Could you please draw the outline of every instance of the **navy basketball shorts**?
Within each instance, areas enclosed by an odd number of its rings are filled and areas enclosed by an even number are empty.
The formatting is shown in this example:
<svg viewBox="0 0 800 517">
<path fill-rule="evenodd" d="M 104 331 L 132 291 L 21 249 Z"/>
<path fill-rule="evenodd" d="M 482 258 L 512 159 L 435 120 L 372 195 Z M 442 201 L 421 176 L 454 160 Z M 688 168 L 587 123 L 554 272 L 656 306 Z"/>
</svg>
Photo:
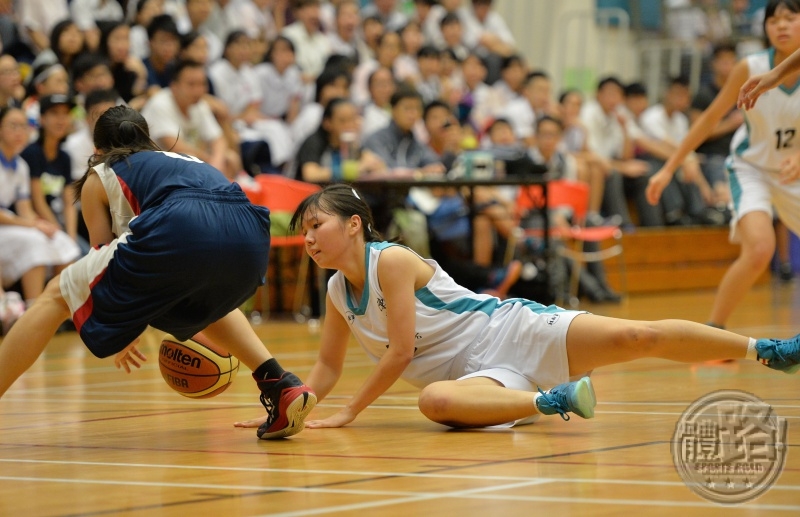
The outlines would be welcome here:
<svg viewBox="0 0 800 517">
<path fill-rule="evenodd" d="M 149 325 L 174 335 L 181 340 L 187 339 L 237 308 L 265 283 L 269 246 L 269 212 L 266 208 L 252 205 L 241 191 L 212 191 L 200 189 L 181 189 L 174 192 L 158 207 L 145 210 L 131 221 L 130 230 L 107 245 L 97 248 L 62 272 L 60 286 L 82 340 L 94 355 L 102 358 L 118 353 L 136 339 Z"/>
</svg>

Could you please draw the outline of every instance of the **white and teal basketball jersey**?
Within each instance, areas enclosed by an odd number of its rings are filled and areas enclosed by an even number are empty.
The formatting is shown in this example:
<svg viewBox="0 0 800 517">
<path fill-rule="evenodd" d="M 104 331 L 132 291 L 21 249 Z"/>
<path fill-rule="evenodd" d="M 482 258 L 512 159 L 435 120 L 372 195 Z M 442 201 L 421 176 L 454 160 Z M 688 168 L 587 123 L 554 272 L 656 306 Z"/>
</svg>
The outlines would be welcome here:
<svg viewBox="0 0 800 517">
<path fill-rule="evenodd" d="M 735 132 L 731 145 L 731 152 L 748 163 L 766 172 L 778 172 L 782 161 L 800 150 L 800 81 L 789 89 L 782 85 L 762 94 L 753 108 L 745 112 L 745 123 Z M 746 57 L 751 77 L 768 71 L 774 67 L 775 48 L 771 48 L 765 51 Z"/>
<path fill-rule="evenodd" d="M 402 375 L 403 379 L 418 387 L 423 387 L 433 382 L 463 376 L 463 353 L 483 342 L 501 343 L 508 340 L 510 327 L 521 312 L 542 313 L 561 312 L 555 305 L 548 307 L 528 300 L 512 299 L 503 301 L 489 295 L 477 294 L 459 285 L 433 260 L 424 260 L 436 270 L 426 286 L 416 291 L 415 353 L 413 359 Z M 354 300 L 350 287 L 342 273 L 337 271 L 328 283 L 328 292 L 337 310 L 347 321 L 354 336 L 373 361 L 378 362 L 388 347 L 387 308 L 378 279 L 377 267 L 381 252 L 388 247 L 397 244 L 369 242 L 366 248 L 366 264 L 367 278 L 360 300 Z"/>
</svg>

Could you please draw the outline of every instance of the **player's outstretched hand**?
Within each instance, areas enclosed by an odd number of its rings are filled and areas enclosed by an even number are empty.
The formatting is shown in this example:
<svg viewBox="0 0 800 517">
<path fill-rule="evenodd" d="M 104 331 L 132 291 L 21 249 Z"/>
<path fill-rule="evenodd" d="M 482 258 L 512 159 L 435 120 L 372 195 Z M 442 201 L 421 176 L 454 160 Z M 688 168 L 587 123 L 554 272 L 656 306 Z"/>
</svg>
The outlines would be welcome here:
<svg viewBox="0 0 800 517">
<path fill-rule="evenodd" d="M 800 153 L 797 153 L 782 161 L 780 173 L 780 182 L 783 184 L 788 184 L 800 180 Z"/>
<path fill-rule="evenodd" d="M 347 409 L 343 409 L 335 414 L 323 420 L 313 420 L 304 422 L 307 428 L 336 428 L 344 426 L 355 419 L 356 415 Z"/>
<path fill-rule="evenodd" d="M 117 369 L 124 368 L 127 373 L 131 372 L 130 366 L 132 365 L 139 369 L 142 366 L 138 360 L 143 362 L 147 360 L 146 356 L 139 350 L 136 346 L 140 340 L 138 337 L 137 339 L 116 355 L 114 361 L 115 365 Z"/>
<path fill-rule="evenodd" d="M 648 185 L 646 191 L 646 196 L 647 200 L 651 205 L 655 205 L 658 203 L 663 191 L 672 179 L 672 175 L 662 168 L 649 179 Z"/>
<path fill-rule="evenodd" d="M 265 415 L 249 420 L 234 423 L 234 427 L 247 428 L 258 428 L 267 421 L 268 415 Z"/>
<path fill-rule="evenodd" d="M 739 91 L 737 102 L 737 107 L 747 110 L 751 109 L 760 95 L 766 91 L 777 86 L 780 81 L 780 77 L 774 73 L 774 69 L 768 72 L 750 77 L 742 86 Z"/>
</svg>

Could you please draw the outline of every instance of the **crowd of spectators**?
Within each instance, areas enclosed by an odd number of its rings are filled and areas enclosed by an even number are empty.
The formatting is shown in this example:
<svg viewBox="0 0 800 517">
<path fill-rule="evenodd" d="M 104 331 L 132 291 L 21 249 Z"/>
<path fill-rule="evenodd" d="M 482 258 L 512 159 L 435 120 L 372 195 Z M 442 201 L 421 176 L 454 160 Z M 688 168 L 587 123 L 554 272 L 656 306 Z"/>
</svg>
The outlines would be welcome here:
<svg viewBox="0 0 800 517">
<path fill-rule="evenodd" d="M 706 105 L 723 82 L 736 48 L 718 44 L 711 52 L 709 80 L 693 101 L 684 78 L 672 78 L 661 103 L 647 107 L 643 86 L 610 76 L 599 81 L 595 92 L 565 91 L 556 96 L 547 71 L 529 67 L 504 19 L 494 10 L 492 0 L 25 0 L 0 0 L 0 164 L 0 264 L 3 288 L 16 288 L 29 303 L 41 292 L 46 271 L 58 271 L 85 249 L 78 210 L 74 210 L 68 186 L 83 175 L 92 150 L 91 133 L 98 116 L 111 105 L 125 103 L 142 111 L 154 140 L 165 149 L 195 156 L 215 166 L 233 182 L 261 173 L 282 174 L 304 181 L 340 181 L 368 175 L 439 176 L 462 166 L 476 150 L 488 151 L 510 168 L 530 161 L 548 166 L 553 174 L 590 183 L 591 199 L 587 224 L 615 223 L 625 227 L 673 224 L 725 224 L 728 191 L 720 166 L 726 140 L 742 119 L 734 112 L 719 130 L 719 137 L 689 161 L 660 206 L 648 206 L 643 193 L 649 176 L 686 132 L 690 118 Z M 502 241 L 515 221 L 513 193 L 488 188 L 471 200 L 474 243 L 459 247 L 465 259 L 486 268 L 477 284 L 456 280 L 476 289 L 491 289 L 519 272 L 477 243 Z M 32 261 L 6 253 L 9 228 L 47 235 L 47 243 L 61 242 L 60 248 Z M 416 192 L 420 210 L 430 217 L 463 196 L 457 190 Z M 390 199 L 384 194 L 370 197 L 384 231 L 406 198 Z M 735 30 L 744 30 L 747 21 L 736 19 Z M 0 312 L 14 312 L 0 301 Z"/>
</svg>

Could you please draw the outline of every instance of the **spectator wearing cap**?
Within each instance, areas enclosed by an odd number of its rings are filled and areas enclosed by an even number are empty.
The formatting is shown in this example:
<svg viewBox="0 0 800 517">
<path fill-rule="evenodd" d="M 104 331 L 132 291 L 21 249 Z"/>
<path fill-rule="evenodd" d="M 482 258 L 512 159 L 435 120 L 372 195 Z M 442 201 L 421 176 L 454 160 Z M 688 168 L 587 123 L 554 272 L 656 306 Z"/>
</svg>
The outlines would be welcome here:
<svg viewBox="0 0 800 517">
<path fill-rule="evenodd" d="M 88 242 L 80 242 L 78 234 L 78 213 L 68 186 L 73 182 L 70 157 L 60 146 L 71 130 L 71 119 L 70 112 L 75 105 L 74 101 L 71 97 L 61 94 L 43 96 L 39 102 L 40 106 L 41 126 L 38 139 L 29 145 L 22 151 L 21 156 L 28 165 L 30 172 L 30 189 L 32 206 L 37 216 L 55 225 L 64 231 L 75 241 L 80 244 L 84 252 L 88 250 Z"/>
</svg>

